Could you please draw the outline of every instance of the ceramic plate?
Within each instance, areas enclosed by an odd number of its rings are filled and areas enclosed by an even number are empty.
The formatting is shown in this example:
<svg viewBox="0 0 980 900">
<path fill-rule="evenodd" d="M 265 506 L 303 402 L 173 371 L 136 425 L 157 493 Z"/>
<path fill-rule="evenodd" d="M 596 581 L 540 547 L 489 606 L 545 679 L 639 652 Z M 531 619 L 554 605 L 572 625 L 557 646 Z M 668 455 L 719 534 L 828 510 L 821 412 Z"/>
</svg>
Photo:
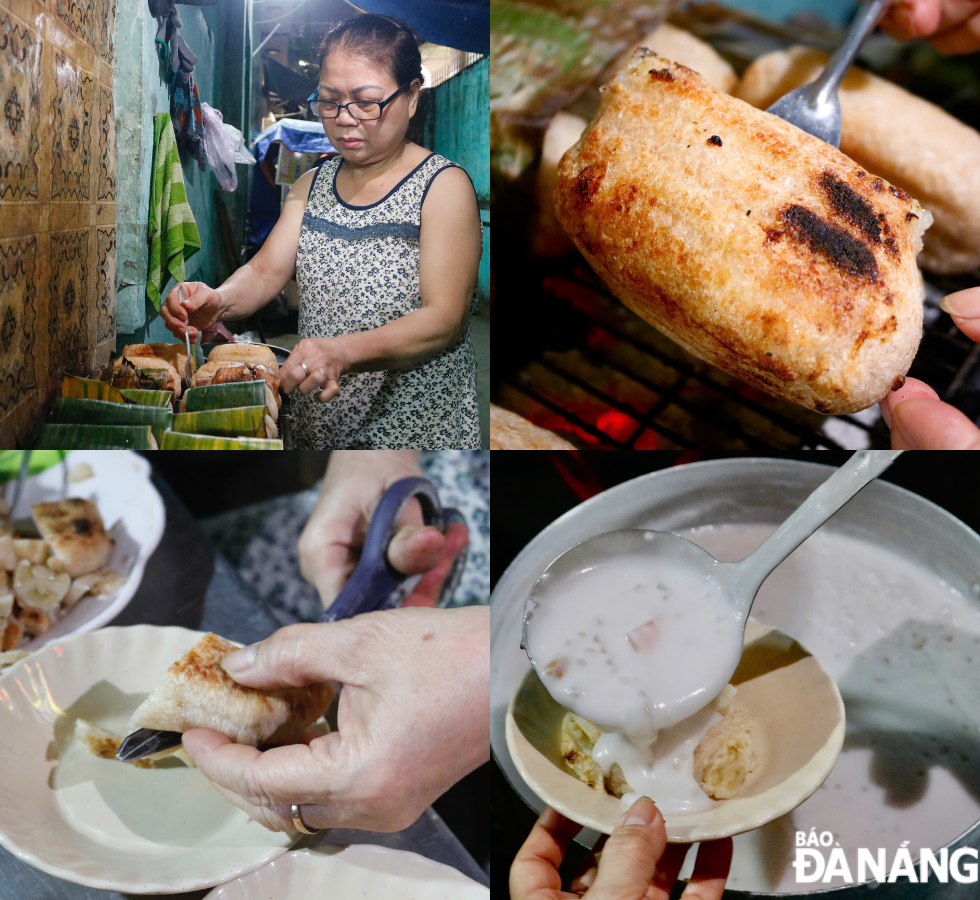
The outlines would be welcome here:
<svg viewBox="0 0 980 900">
<path fill-rule="evenodd" d="M 96 888 L 134 894 L 173 893 L 211 887 L 255 869 L 284 853 L 297 836 L 267 831 L 215 792 L 199 771 L 174 762 L 162 768 L 145 769 L 95 757 L 73 737 L 74 723 L 80 718 L 124 735 L 129 717 L 173 663 L 202 636 L 184 628 L 139 625 L 125 628 L 111 627 L 53 642 L 3 672 L 0 682 L 0 844 L 26 863 L 63 879 Z"/>
<path fill-rule="evenodd" d="M 98 597 L 89 596 L 81 600 L 63 617 L 57 620 L 47 632 L 25 645 L 23 649 L 32 650 L 68 635 L 91 631 L 114 619 L 133 597 L 140 583 L 146 563 L 161 540 L 165 525 L 165 509 L 162 499 L 150 480 L 151 468 L 145 459 L 130 451 L 74 451 L 67 455 L 65 464 L 52 467 L 28 479 L 17 507 L 12 512 L 14 518 L 30 517 L 33 504 L 75 497 L 93 500 L 115 545 L 109 567 L 126 576 L 126 580 L 112 593 Z M 92 468 L 93 475 L 81 481 L 67 482 L 66 475 L 82 463 Z"/>
<path fill-rule="evenodd" d="M 833 681 L 815 657 L 785 634 L 748 618 L 743 656 L 731 680 L 738 690 L 731 705 L 752 715 L 757 723 L 751 736 L 758 762 L 737 796 L 702 813 L 664 816 L 669 841 L 683 843 L 722 838 L 752 830 L 792 810 L 813 793 L 830 773 L 841 751 L 845 729 L 843 701 Z M 565 710 L 552 698 L 531 669 L 515 693 L 507 713 L 506 736 L 509 752 L 522 777 L 537 795 L 568 818 L 609 835 L 627 809 L 618 798 L 592 789 L 572 775 L 561 754 L 560 732 Z"/>
<path fill-rule="evenodd" d="M 345 847 L 327 845 L 311 850 L 294 851 L 257 870 L 211 892 L 204 900 L 309 900 L 313 897 L 328 897 L 332 900 L 489 900 L 489 890 L 452 868 L 413 853 L 371 845 L 356 844 Z"/>
</svg>

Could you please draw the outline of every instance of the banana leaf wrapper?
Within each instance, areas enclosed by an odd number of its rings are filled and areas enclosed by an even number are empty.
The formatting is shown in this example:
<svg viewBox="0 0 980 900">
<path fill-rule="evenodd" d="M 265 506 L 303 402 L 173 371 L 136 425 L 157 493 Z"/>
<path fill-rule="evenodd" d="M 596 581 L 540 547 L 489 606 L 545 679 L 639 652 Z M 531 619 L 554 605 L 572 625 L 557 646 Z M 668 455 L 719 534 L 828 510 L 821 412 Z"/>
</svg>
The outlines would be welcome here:
<svg viewBox="0 0 980 900">
<path fill-rule="evenodd" d="M 163 436 L 161 450 L 283 450 L 283 444 L 282 440 L 274 440 L 262 438 L 243 437 L 233 438 L 168 431 Z"/>
<path fill-rule="evenodd" d="M 142 406 L 131 403 L 118 403 L 107 401 L 68 397 L 57 397 L 53 403 L 51 419 L 54 424 L 150 425 L 158 442 L 164 431 L 170 427 L 172 416 L 170 408 Z"/>
<path fill-rule="evenodd" d="M 266 409 L 264 403 L 262 406 L 242 407 L 179 413 L 173 416 L 172 431 L 190 434 L 232 437 L 251 437 L 264 438 L 266 434 L 264 420 Z"/>
<path fill-rule="evenodd" d="M 153 436 L 152 429 L 149 425 L 104 425 L 82 424 L 45 424 L 40 431 L 33 449 L 58 450 L 91 449 L 114 449 L 157 450 L 157 444 Z"/>
</svg>

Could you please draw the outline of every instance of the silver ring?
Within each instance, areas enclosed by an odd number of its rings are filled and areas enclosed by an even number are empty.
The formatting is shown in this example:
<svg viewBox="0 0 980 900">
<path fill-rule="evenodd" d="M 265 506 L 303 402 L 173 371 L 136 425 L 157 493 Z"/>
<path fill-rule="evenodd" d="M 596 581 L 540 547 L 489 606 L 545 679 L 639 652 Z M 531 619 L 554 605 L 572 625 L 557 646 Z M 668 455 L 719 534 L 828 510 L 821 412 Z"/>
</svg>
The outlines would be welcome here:
<svg viewBox="0 0 980 900">
<path fill-rule="evenodd" d="M 300 364 L 306 373 L 307 377 L 309 377 L 311 373 L 305 362 L 301 362 Z"/>
<path fill-rule="evenodd" d="M 291 807 L 291 816 L 294 827 L 298 831 L 307 834 L 317 834 L 321 829 L 311 828 L 306 826 L 301 817 L 301 809 L 300 805 L 293 804 Z"/>
</svg>

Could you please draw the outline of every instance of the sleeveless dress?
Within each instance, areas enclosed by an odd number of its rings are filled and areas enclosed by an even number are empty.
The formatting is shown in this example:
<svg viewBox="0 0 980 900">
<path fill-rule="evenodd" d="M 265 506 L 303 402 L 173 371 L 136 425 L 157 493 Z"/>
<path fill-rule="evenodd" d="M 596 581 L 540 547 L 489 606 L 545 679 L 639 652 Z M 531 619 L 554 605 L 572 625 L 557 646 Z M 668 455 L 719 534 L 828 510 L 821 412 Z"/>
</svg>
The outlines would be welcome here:
<svg viewBox="0 0 980 900">
<path fill-rule="evenodd" d="M 366 206 L 352 206 L 339 199 L 335 181 L 343 158 L 326 159 L 313 179 L 302 224 L 297 254 L 296 275 L 300 293 L 299 338 L 332 337 L 378 328 L 422 307 L 419 278 L 421 208 L 433 178 L 441 171 L 456 164 L 433 153 L 381 200 Z M 458 342 L 411 368 L 348 374 L 339 379 L 340 395 L 328 403 L 295 392 L 292 396 L 295 445 L 307 449 L 480 449 L 480 434 L 476 393 L 476 366 L 467 324 Z"/>
</svg>

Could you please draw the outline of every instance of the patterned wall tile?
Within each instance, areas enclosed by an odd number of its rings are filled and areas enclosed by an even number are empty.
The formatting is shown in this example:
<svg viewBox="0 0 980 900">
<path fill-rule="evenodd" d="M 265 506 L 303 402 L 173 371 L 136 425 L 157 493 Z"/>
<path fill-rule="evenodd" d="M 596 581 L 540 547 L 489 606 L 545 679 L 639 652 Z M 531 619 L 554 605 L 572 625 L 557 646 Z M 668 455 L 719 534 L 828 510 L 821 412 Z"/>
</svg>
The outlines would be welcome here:
<svg viewBox="0 0 980 900">
<path fill-rule="evenodd" d="M 91 155 L 91 126 L 95 103 L 95 82 L 90 75 L 78 69 L 73 62 L 56 52 L 55 57 L 55 92 L 52 98 L 53 122 L 52 167 L 52 199 L 75 200 L 89 199 L 89 178 Z"/>
<path fill-rule="evenodd" d="M 95 44 L 95 5 L 94 0 L 57 0 L 57 12 L 60 19 L 77 35 L 90 44 Z"/>
<path fill-rule="evenodd" d="M 98 36 L 96 49 L 103 60 L 111 66 L 114 64 L 114 36 L 116 5 L 116 0 L 95 0 L 95 14 L 97 22 L 96 28 Z"/>
<path fill-rule="evenodd" d="M 35 366 L 35 323 L 37 315 L 37 256 L 38 242 L 36 238 L 0 243 L 0 411 L 9 412 L 36 387 Z"/>
<path fill-rule="evenodd" d="M 41 94 L 40 54 L 41 44 L 39 37 L 0 11 L 0 109 L 3 117 L 0 126 L 0 200 L 38 198 L 38 135 Z"/>
<path fill-rule="evenodd" d="M 112 89 L 100 84 L 100 99 L 98 128 L 99 138 L 99 171 L 98 200 L 112 202 L 116 200 L 116 142 L 114 109 Z"/>
<path fill-rule="evenodd" d="M 99 343 L 115 336 L 115 294 L 116 272 L 116 228 L 104 229 L 99 228 L 98 233 L 98 262 L 97 341 Z"/>
<path fill-rule="evenodd" d="M 63 373 L 83 373 L 87 370 L 86 357 L 88 342 L 86 323 L 89 298 L 89 229 L 52 234 L 50 238 L 50 276 L 48 294 L 49 375 L 57 376 Z"/>
</svg>

